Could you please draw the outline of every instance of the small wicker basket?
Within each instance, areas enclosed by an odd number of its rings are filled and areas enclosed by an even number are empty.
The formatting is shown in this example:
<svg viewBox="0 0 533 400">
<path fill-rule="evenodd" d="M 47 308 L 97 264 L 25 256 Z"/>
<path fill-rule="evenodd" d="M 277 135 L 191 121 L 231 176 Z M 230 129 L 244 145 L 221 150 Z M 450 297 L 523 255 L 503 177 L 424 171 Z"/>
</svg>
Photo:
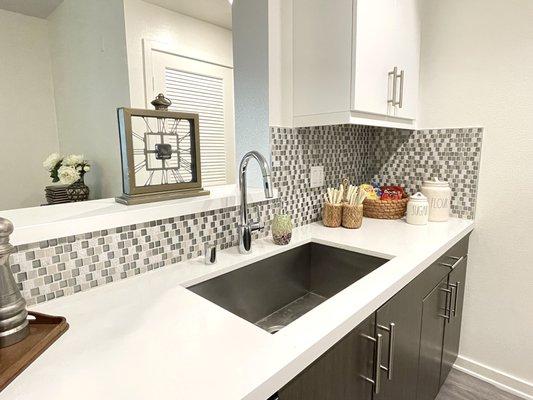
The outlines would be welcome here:
<svg viewBox="0 0 533 400">
<path fill-rule="evenodd" d="M 365 217 L 380 219 L 401 219 L 405 215 L 408 201 L 409 201 L 409 197 L 405 197 L 400 200 L 376 200 L 366 199 L 363 204 L 364 204 L 364 211 L 363 213 Z"/>
<path fill-rule="evenodd" d="M 363 205 L 350 205 L 344 202 L 343 206 L 342 219 L 342 226 L 346 228 L 353 229 L 357 229 L 361 227 L 363 218 Z"/>
<path fill-rule="evenodd" d="M 323 209 L 323 224 L 327 227 L 340 227 L 342 222 L 342 204 L 337 204 L 325 203 Z"/>
</svg>

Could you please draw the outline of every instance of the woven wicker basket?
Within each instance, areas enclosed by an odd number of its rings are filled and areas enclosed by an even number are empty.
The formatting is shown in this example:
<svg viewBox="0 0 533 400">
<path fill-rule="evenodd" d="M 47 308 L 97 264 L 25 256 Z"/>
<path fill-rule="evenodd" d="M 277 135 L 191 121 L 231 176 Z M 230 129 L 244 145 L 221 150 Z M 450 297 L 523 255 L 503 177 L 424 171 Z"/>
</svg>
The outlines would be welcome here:
<svg viewBox="0 0 533 400">
<path fill-rule="evenodd" d="M 340 227 L 342 220 L 342 204 L 335 204 L 325 203 L 323 209 L 322 218 L 323 216 L 323 224 L 327 227 Z"/>
<path fill-rule="evenodd" d="M 376 200 L 366 199 L 364 202 L 364 216 L 366 217 L 380 219 L 401 219 L 405 215 L 408 201 L 409 201 L 409 197 L 405 197 L 400 200 Z"/>
<path fill-rule="evenodd" d="M 346 203 L 343 205 L 342 222 L 342 226 L 346 228 L 353 229 L 357 229 L 361 227 L 363 218 L 363 205 L 350 205 Z"/>
</svg>

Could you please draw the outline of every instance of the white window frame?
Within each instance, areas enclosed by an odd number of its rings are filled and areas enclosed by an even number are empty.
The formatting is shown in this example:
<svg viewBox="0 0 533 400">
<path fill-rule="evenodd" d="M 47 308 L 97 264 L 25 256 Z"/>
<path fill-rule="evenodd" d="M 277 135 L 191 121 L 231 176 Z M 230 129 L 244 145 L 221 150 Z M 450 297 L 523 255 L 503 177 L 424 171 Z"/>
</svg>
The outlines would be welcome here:
<svg viewBox="0 0 533 400">
<path fill-rule="evenodd" d="M 146 108 L 150 109 L 153 107 L 150 103 L 159 93 L 164 92 L 164 86 L 161 87 L 160 79 L 156 79 L 153 60 L 155 52 L 163 53 L 209 64 L 220 67 L 231 69 L 231 86 L 233 89 L 233 66 L 216 63 L 208 59 L 201 59 L 182 54 L 166 44 L 152 40 L 147 39 L 143 39 L 143 51 L 145 90 L 145 98 Z M 224 102 L 225 104 L 225 137 L 226 159 L 226 184 L 235 184 L 236 180 L 235 137 L 234 100 L 234 95 L 233 90 L 227 96 L 228 100 Z"/>
</svg>

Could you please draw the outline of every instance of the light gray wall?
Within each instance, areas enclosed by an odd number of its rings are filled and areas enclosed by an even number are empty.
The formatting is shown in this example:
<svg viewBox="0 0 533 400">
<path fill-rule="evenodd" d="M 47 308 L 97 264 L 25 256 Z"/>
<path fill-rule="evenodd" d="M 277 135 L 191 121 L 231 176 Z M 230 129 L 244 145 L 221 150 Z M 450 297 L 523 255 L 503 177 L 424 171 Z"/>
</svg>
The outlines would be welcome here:
<svg viewBox="0 0 533 400">
<path fill-rule="evenodd" d="M 449 126 L 484 126 L 483 145 L 476 215 L 476 227 L 471 237 L 465 306 L 459 363 L 479 374 L 533 395 L 533 343 L 530 339 L 533 328 L 533 280 L 531 240 L 533 209 L 528 200 L 524 204 L 520 199 L 527 199 L 533 185 L 533 2 L 529 0 L 424 0 L 421 63 L 420 124 L 422 128 Z"/>
<path fill-rule="evenodd" d="M 233 32 L 235 88 L 235 106 L 236 152 L 237 167 L 243 155 L 250 150 L 257 150 L 270 160 L 269 107 L 269 61 L 268 0 L 235 0 L 233 6 Z M 259 169 L 255 163 L 250 163 L 249 186 L 262 186 Z"/>
<path fill-rule="evenodd" d="M 49 17 L 51 51 L 60 149 L 62 153 L 83 153 L 91 163 L 93 168 L 86 176 L 86 182 L 92 190 L 91 198 L 103 198 L 116 196 L 122 193 L 121 169 L 118 128 L 116 112 L 117 107 L 128 107 L 130 103 L 123 0 L 93 0 L 89 1 L 65 0 Z"/>
<path fill-rule="evenodd" d="M 0 210 L 36 206 L 44 202 L 44 187 L 51 183 L 48 175 L 42 166 L 42 162 L 50 153 L 58 151 L 57 129 L 55 115 L 54 97 L 46 20 L 40 19 L 6 11 L 0 9 L 0 147 L 1 151 L 0 166 L 0 182 L 2 186 L 0 198 Z"/>
</svg>

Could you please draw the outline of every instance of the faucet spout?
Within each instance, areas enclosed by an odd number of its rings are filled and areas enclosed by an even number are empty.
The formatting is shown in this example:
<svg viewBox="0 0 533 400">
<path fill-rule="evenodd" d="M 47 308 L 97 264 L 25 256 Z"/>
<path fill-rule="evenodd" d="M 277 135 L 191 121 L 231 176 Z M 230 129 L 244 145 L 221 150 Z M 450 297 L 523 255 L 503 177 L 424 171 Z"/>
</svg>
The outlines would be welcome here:
<svg viewBox="0 0 533 400">
<path fill-rule="evenodd" d="M 271 177 L 271 172 L 269 164 L 263 155 L 256 151 L 250 151 L 244 155 L 240 163 L 239 170 L 239 185 L 241 193 L 240 223 L 239 228 L 239 251 L 244 254 L 251 252 L 251 233 L 254 231 L 263 229 L 263 225 L 259 221 L 252 223 L 248 221 L 247 204 L 247 196 L 246 175 L 248 164 L 251 159 L 255 159 L 258 163 L 262 172 L 264 193 L 266 198 L 273 198 L 273 189 Z"/>
</svg>

